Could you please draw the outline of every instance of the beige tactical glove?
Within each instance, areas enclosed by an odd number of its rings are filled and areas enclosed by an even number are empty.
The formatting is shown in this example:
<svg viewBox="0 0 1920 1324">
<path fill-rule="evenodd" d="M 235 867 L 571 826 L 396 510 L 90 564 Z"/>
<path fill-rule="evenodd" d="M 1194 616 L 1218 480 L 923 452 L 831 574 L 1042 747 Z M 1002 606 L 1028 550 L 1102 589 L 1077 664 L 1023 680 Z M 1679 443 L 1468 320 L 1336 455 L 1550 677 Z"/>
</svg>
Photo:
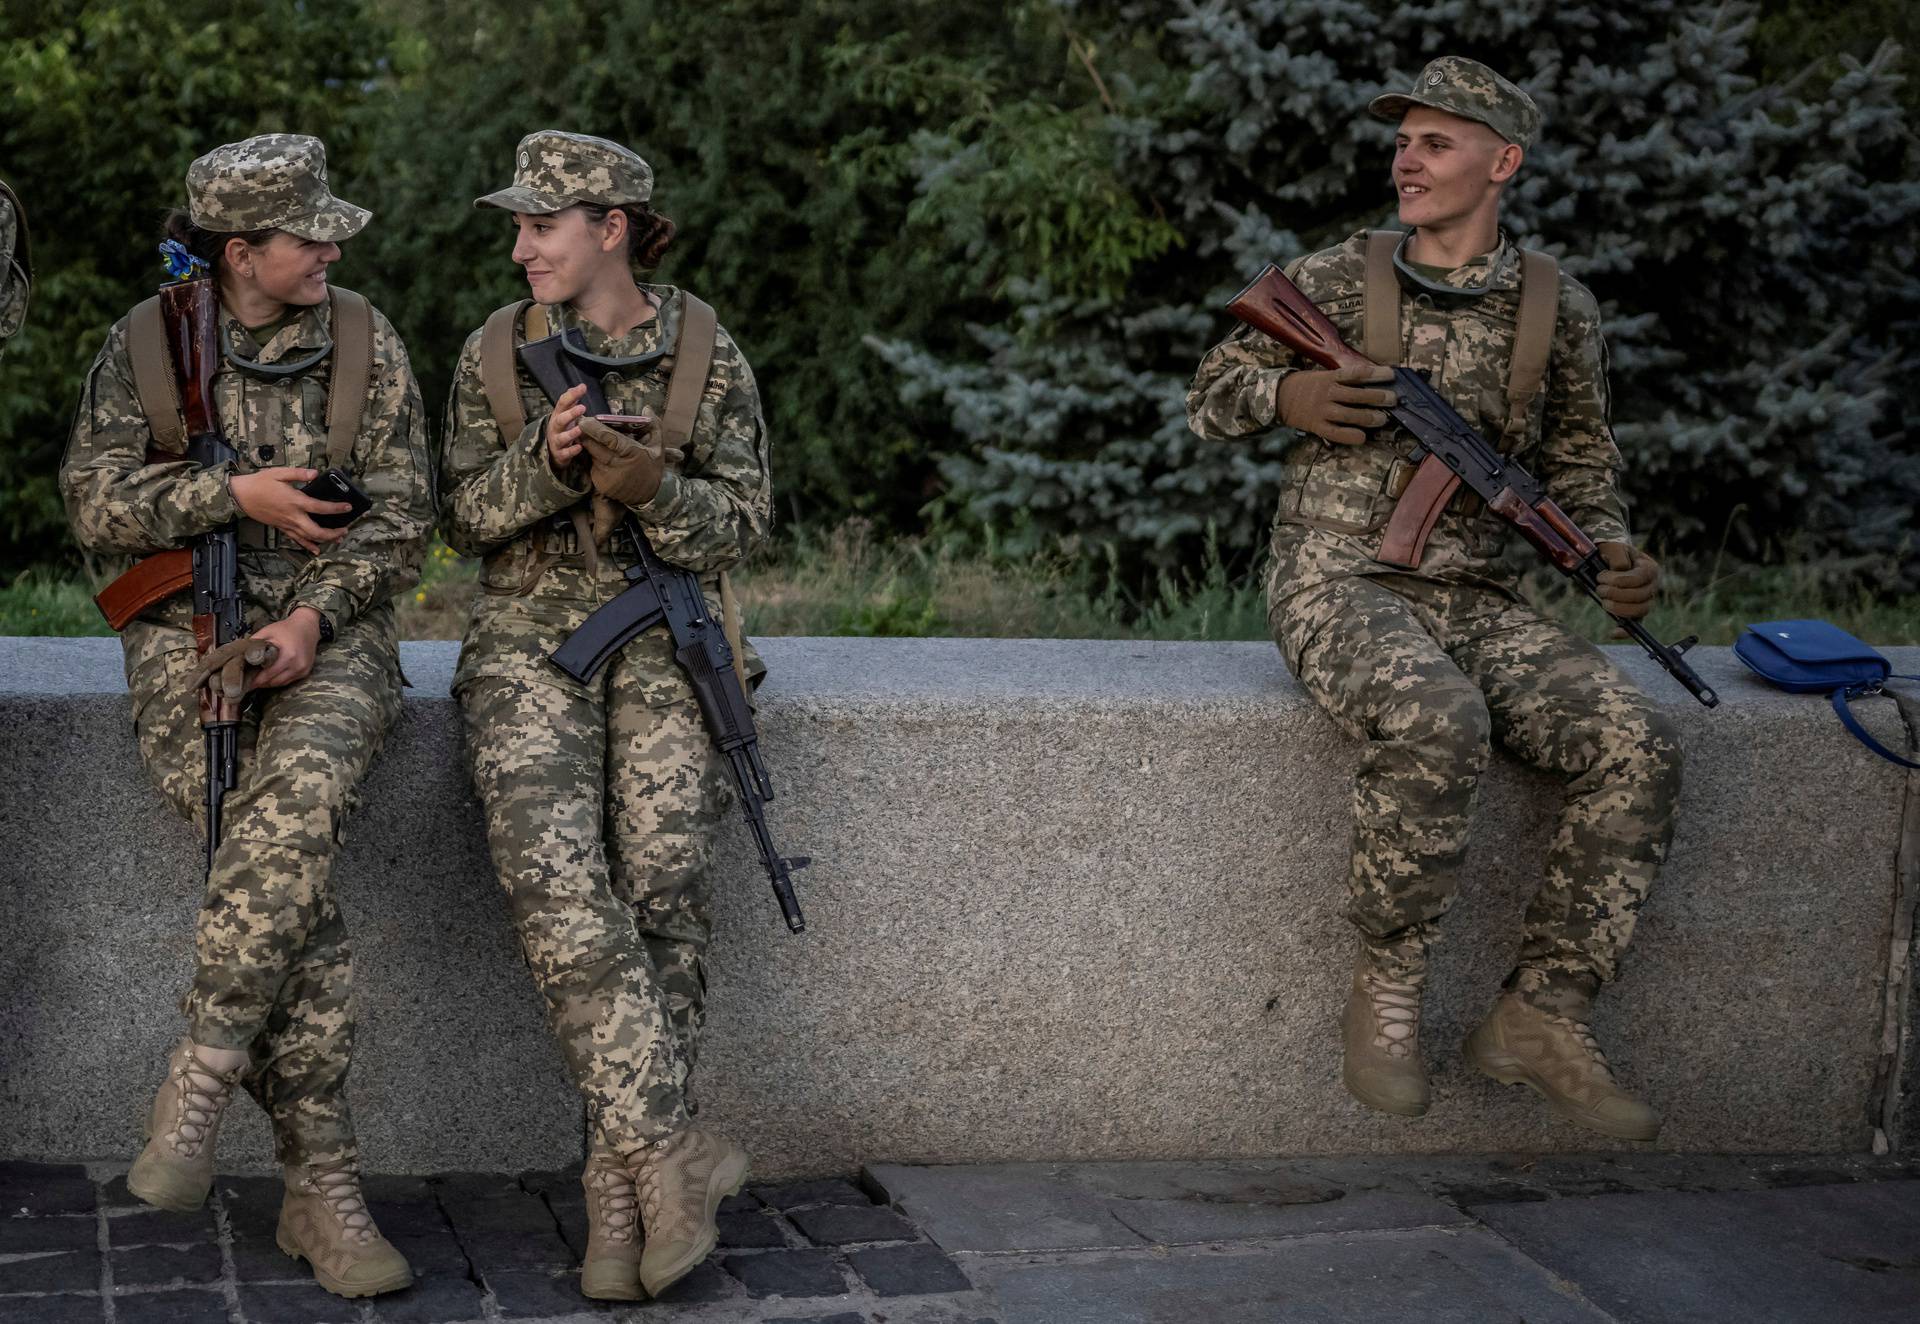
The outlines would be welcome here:
<svg viewBox="0 0 1920 1324">
<path fill-rule="evenodd" d="M 277 658 L 278 650 L 274 644 L 246 636 L 210 650 L 202 658 L 189 683 L 190 688 L 207 687 L 214 701 L 236 706 L 244 697 L 254 677 Z"/>
<path fill-rule="evenodd" d="M 667 450 L 648 433 L 637 440 L 590 417 L 580 420 L 581 439 L 590 457 L 590 481 L 594 491 L 592 536 L 595 547 L 603 545 L 627 510 L 646 504 L 656 495 L 667 467 L 679 464 L 683 457 L 679 449 Z"/>
<path fill-rule="evenodd" d="M 1276 397 L 1278 417 L 1284 424 L 1338 444 L 1357 445 L 1368 440 L 1362 429 L 1383 426 L 1388 420 L 1383 410 L 1397 404 L 1396 392 L 1367 385 L 1392 381 L 1393 369 L 1383 366 L 1367 365 L 1348 368 L 1299 370 L 1291 373 L 1280 382 Z"/>
<path fill-rule="evenodd" d="M 1641 619 L 1651 611 L 1660 580 L 1660 568 L 1650 555 L 1623 542 L 1606 541 L 1596 544 L 1609 568 L 1597 575 L 1597 589 L 1608 610 L 1617 616 L 1629 619 Z"/>
</svg>

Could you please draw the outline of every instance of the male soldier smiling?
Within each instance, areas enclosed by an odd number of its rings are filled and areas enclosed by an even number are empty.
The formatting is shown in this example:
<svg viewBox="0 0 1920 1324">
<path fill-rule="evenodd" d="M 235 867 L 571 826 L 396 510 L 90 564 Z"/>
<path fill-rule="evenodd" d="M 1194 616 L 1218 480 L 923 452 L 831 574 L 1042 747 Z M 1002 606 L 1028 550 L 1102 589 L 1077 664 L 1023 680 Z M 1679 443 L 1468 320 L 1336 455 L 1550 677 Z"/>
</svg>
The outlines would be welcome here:
<svg viewBox="0 0 1920 1324">
<path fill-rule="evenodd" d="M 1270 624 L 1290 671 L 1336 721 L 1366 743 L 1355 778 L 1349 912 L 1361 936 L 1345 1017 L 1345 1084 L 1366 1105 L 1399 1115 L 1422 1116 L 1431 1096 L 1417 1041 L 1427 950 L 1456 892 L 1477 785 L 1493 740 L 1567 785 L 1543 883 L 1528 909 L 1519 959 L 1491 1013 L 1465 1044 L 1468 1060 L 1499 1081 L 1530 1085 L 1567 1121 L 1619 1138 L 1652 1140 L 1661 1118 L 1617 1084 L 1588 1027 L 1591 1000 L 1615 969 L 1671 837 L 1681 758 L 1669 723 L 1598 650 L 1528 607 L 1500 553 L 1508 527 L 1463 493 L 1440 519 L 1412 573 L 1377 562 L 1382 529 L 1412 471 L 1410 439 L 1387 424 L 1389 368 L 1317 370 L 1266 335 L 1246 327 L 1207 354 L 1188 393 L 1189 424 L 1203 437 L 1228 441 L 1281 425 L 1295 429 L 1270 551 Z M 1638 618 L 1650 608 L 1659 572 L 1632 544 L 1619 491 L 1597 300 L 1544 255 L 1522 251 L 1497 225 L 1500 199 L 1539 127 L 1539 111 L 1525 91 L 1474 60 L 1444 56 L 1425 67 L 1410 92 L 1375 98 L 1370 113 L 1398 125 L 1392 173 L 1405 232 L 1365 232 L 1293 264 L 1292 279 L 1374 363 L 1403 363 L 1423 372 L 1471 425 L 1541 478 L 1558 504 L 1599 543 L 1610 567 L 1599 584 L 1612 612 Z"/>
</svg>

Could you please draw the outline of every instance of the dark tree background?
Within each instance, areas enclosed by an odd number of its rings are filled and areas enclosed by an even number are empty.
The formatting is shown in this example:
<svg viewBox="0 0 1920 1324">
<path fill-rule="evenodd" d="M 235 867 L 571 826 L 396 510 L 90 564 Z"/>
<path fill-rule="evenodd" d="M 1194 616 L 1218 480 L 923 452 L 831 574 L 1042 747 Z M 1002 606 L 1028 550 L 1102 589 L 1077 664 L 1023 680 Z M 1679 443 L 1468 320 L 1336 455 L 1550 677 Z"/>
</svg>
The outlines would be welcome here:
<svg viewBox="0 0 1920 1324">
<path fill-rule="evenodd" d="M 398 3 L 7 2 L 0 37 L 0 170 L 28 201 L 38 277 L 28 328 L 0 361 L 0 568 L 71 559 L 53 477 L 83 373 L 108 326 L 159 279 L 154 232 L 193 155 L 255 132 L 299 129 L 325 138 L 336 188 L 377 213 L 335 272 L 378 302 L 404 334 L 431 399 L 443 397 L 457 345 L 491 308 L 523 292 L 504 219 L 469 202 L 506 179 L 520 135 L 559 126 L 627 141 L 656 165 L 659 203 L 683 228 L 659 275 L 713 301 L 757 368 L 775 431 L 782 517 L 819 527 L 859 514 L 897 532 L 938 524 L 1016 552 L 1067 534 L 1140 565 L 1186 558 L 1209 525 L 1239 558 L 1253 555 L 1272 506 L 1278 445 L 1205 446 L 1185 433 L 1181 401 L 1196 355 L 1227 329 L 1217 306 L 1252 269 L 1386 218 L 1388 131 L 1358 112 L 1443 50 L 1483 57 L 1536 92 L 1549 123 L 1510 208 L 1515 231 L 1559 254 L 1605 303 L 1636 522 L 1665 548 L 1915 563 L 1920 466 L 1893 386 L 1915 376 L 1915 93 L 1894 43 L 1915 36 L 1912 7 L 1885 1 L 1680 6 L 1306 0 L 1281 6 L 1208 0 L 711 1 Z"/>
</svg>

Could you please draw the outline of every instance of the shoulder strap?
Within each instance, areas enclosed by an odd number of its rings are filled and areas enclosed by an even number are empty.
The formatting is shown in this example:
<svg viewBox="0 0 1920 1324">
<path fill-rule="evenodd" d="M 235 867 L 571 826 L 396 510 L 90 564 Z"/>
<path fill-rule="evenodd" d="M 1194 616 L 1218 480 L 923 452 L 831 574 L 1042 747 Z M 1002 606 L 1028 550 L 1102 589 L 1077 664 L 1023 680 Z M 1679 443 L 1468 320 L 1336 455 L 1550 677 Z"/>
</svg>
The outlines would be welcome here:
<svg viewBox="0 0 1920 1324">
<path fill-rule="evenodd" d="M 1878 691 L 1878 685 L 1870 687 L 1864 686 L 1851 686 L 1834 690 L 1831 695 L 1831 703 L 1844 726 L 1864 745 L 1882 758 L 1908 769 L 1920 770 L 1920 763 L 1895 754 L 1867 731 L 1850 709 L 1850 702 L 1853 698 Z"/>
<path fill-rule="evenodd" d="M 371 388 L 373 329 L 371 303 L 363 296 L 348 289 L 332 288 L 331 295 L 333 350 L 328 392 L 327 423 L 327 457 L 329 466 L 345 468 L 350 459 Z"/>
<path fill-rule="evenodd" d="M 714 310 L 701 299 L 683 290 L 682 319 L 661 423 L 662 441 L 666 447 L 684 449 L 692 434 L 712 362 L 717 326 Z"/>
<path fill-rule="evenodd" d="M 518 438 L 528 422 L 519 391 L 515 356 L 514 329 L 521 311 L 534 305 L 531 299 L 523 299 L 494 310 L 483 326 L 480 349 L 480 367 L 482 388 L 497 425 L 509 443 Z"/>
<path fill-rule="evenodd" d="M 1534 250 L 1522 250 L 1522 279 L 1508 383 L 1509 416 L 1505 433 L 1509 446 L 1520 443 L 1535 398 L 1542 388 L 1548 367 L 1559 304 L 1559 267 L 1554 257 Z"/>
<path fill-rule="evenodd" d="M 127 341 L 137 397 L 147 420 L 157 450 L 173 456 L 186 455 L 186 426 L 157 294 L 136 305 L 129 316 Z"/>
<path fill-rule="evenodd" d="M 1403 236 L 1402 232 L 1389 230 L 1369 231 L 1365 261 L 1363 311 L 1363 353 L 1377 364 L 1392 365 L 1402 361 L 1400 305 L 1400 285 L 1393 268 L 1393 255 Z"/>
</svg>

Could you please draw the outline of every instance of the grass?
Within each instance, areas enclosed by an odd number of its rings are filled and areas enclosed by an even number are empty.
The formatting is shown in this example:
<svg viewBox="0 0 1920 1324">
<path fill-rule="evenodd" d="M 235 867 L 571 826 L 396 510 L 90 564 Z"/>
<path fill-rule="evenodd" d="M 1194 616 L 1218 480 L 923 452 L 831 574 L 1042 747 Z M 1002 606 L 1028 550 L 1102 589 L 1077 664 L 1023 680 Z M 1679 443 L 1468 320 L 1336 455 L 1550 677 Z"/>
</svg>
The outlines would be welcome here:
<svg viewBox="0 0 1920 1324">
<path fill-rule="evenodd" d="M 930 539 L 876 540 L 862 523 L 853 520 L 822 536 L 799 535 L 752 562 L 736 577 L 751 635 L 1115 638 L 1162 640 L 1266 640 L 1265 602 L 1258 578 L 1233 575 L 1213 548 L 1190 573 L 1162 575 L 1144 594 L 1124 590 L 1105 562 L 1067 547 L 1034 561 L 1012 562 Z M 1705 644 L 1730 644 L 1749 621 L 1814 617 L 1832 621 L 1867 641 L 1884 646 L 1920 644 L 1920 595 L 1877 599 L 1862 586 L 1873 581 L 1873 566 L 1829 561 L 1770 568 L 1729 565 L 1672 565 L 1649 628 L 1668 641 L 1696 632 Z M 33 570 L 0 589 L 0 634 L 101 635 L 109 633 L 80 580 Z M 436 541 L 427 557 L 421 585 L 399 603 L 403 638 L 458 639 L 477 583 L 476 568 Z M 1548 571 L 1537 571 L 1529 580 L 1530 597 L 1590 638 L 1607 639 L 1610 625 L 1597 608 Z"/>
</svg>

